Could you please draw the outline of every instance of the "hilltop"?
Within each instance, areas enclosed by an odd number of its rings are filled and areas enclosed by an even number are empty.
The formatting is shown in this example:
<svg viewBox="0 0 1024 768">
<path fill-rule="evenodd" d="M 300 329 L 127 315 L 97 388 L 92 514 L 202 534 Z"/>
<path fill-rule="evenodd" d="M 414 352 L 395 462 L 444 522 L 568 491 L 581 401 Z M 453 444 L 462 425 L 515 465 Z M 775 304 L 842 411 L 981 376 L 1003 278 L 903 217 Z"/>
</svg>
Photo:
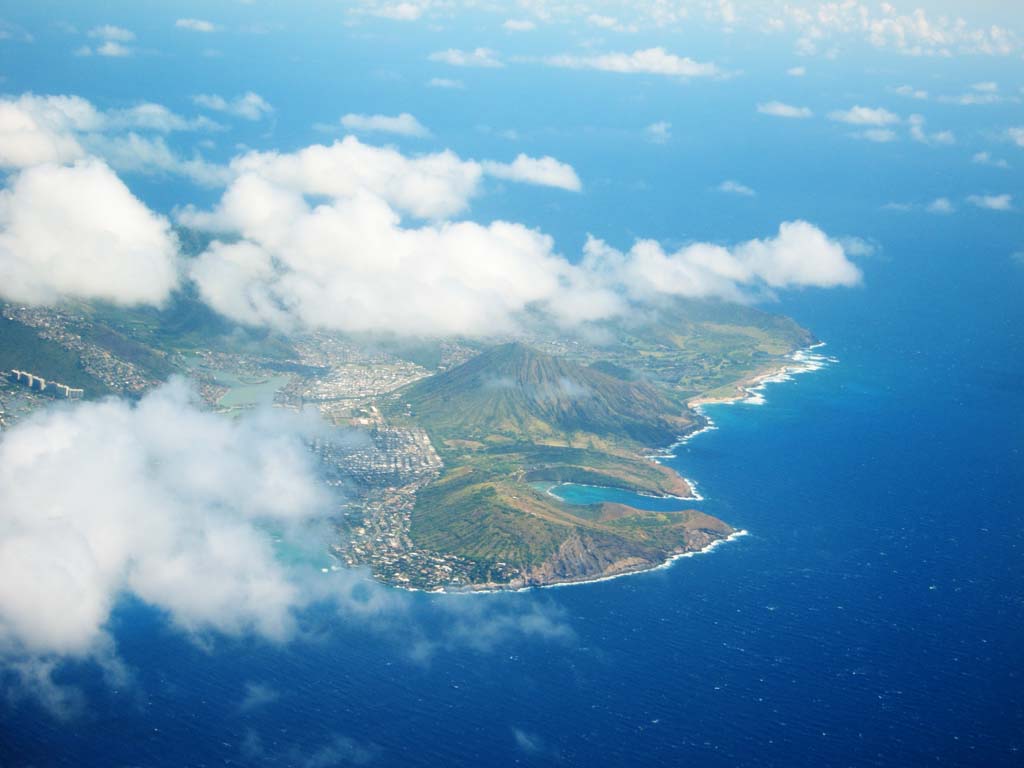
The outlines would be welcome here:
<svg viewBox="0 0 1024 768">
<path fill-rule="evenodd" d="M 694 424 L 692 418 L 684 414 L 682 405 L 645 380 L 625 381 L 590 367 L 542 353 L 523 343 L 514 342 L 492 347 L 460 366 L 415 384 L 400 394 L 416 419 L 443 439 L 498 441 L 564 442 L 571 444 L 585 434 L 605 439 L 622 439 L 653 447 L 670 443 Z"/>
<path fill-rule="evenodd" d="M 521 342 L 493 345 L 465 363 L 399 390 L 390 407 L 392 418 L 410 420 L 425 429 L 445 460 L 445 473 L 418 494 L 408 533 L 415 549 L 451 553 L 477 564 L 473 584 L 517 586 L 579 580 L 653 567 L 672 555 L 700 548 L 732 532 L 727 524 L 696 511 L 657 514 L 619 505 L 573 506 L 544 491 L 540 483 L 576 482 L 617 488 L 658 496 L 690 497 L 693 491 L 676 473 L 646 458 L 649 451 L 669 445 L 701 422 L 669 389 L 647 379 L 615 377 L 594 366 L 547 354 Z"/>
</svg>

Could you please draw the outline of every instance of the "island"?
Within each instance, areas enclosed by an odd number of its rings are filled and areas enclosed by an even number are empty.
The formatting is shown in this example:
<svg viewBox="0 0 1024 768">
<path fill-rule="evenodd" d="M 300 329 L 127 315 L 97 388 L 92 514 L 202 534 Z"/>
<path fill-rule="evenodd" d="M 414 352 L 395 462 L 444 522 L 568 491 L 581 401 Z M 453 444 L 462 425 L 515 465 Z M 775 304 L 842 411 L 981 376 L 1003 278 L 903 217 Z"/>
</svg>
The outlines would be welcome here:
<svg viewBox="0 0 1024 768">
<path fill-rule="evenodd" d="M 657 568 L 678 556 L 703 551 L 737 533 L 732 526 L 686 504 L 696 496 L 690 482 L 656 460 L 676 443 L 708 425 L 699 404 L 742 397 L 752 386 L 792 364 L 792 356 L 817 340 L 791 319 L 730 303 L 672 299 L 637 317 L 618 318 L 567 330 L 540 318 L 525 318 L 521 331 L 503 338 L 413 339 L 313 331 L 289 336 L 232 325 L 185 293 L 163 309 L 127 309 L 79 302 L 46 309 L 2 305 L 0 315 L 8 330 L 0 339 L 0 365 L 85 386 L 86 398 L 112 393 L 135 398 L 176 372 L 189 377 L 209 407 L 230 414 L 264 403 L 286 408 L 317 408 L 334 430 L 309 445 L 322 463 L 324 480 L 339 492 L 331 551 L 344 565 L 367 568 L 376 579 L 400 587 L 433 591 L 517 589 L 589 581 Z M 651 512 L 620 503 L 569 504 L 550 490 L 566 482 L 680 500 L 677 512 Z M 7 420 L 45 405 L 30 389 L 0 382 L 0 413 L 8 397 Z M 348 439 L 357 429 L 365 439 Z"/>
</svg>

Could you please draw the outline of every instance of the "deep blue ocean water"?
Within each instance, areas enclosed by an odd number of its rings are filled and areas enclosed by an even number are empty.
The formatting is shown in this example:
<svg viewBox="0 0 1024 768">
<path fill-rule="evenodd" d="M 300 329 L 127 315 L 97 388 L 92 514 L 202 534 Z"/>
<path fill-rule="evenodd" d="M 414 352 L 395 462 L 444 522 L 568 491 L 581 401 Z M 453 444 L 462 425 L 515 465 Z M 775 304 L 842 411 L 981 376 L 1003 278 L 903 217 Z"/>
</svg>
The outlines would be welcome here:
<svg viewBox="0 0 1024 768">
<path fill-rule="evenodd" d="M 866 265 L 869 288 L 838 295 L 803 294 L 781 307 L 814 329 L 840 363 L 767 389 L 767 404 L 718 406 L 709 410 L 719 428 L 681 447 L 671 465 L 697 481 L 707 500 L 698 505 L 751 535 L 664 570 L 590 585 L 490 596 L 414 596 L 411 618 L 391 627 L 315 611 L 302 638 L 284 646 L 214 637 L 206 647 L 186 640 L 143 605 L 122 604 L 113 627 L 121 655 L 136 675 L 131 687 L 113 690 L 92 667 L 66 668 L 60 677 L 81 687 L 86 702 L 83 714 L 61 722 L 26 701 L 2 705 L 0 763 L 5 766 L 394 765 L 984 765 L 1024 765 L 1024 586 L 1021 482 L 1022 270 L 1003 255 L 959 253 L 954 243 L 919 248 L 892 238 L 890 258 Z M 522 634 L 538 614 L 555 623 L 550 632 Z M 951 259 L 972 259 L 952 282 Z M 483 615 L 478 626 L 458 617 L 465 610 Z"/>
<path fill-rule="evenodd" d="M 929 126 L 957 129 L 957 149 L 857 143 L 823 119 L 793 125 L 750 119 L 754 103 L 777 98 L 825 112 L 863 102 L 908 111 L 887 89 L 897 82 L 940 83 L 952 94 L 993 76 L 993 64 L 976 60 L 902 57 L 898 65 L 818 60 L 806 78 L 779 80 L 793 59 L 788 46 L 765 59 L 743 58 L 744 36 L 726 53 L 694 32 L 671 48 L 746 71 L 728 85 L 606 79 L 596 72 L 558 76 L 524 65 L 493 72 L 460 71 L 466 92 L 423 88 L 426 77 L 452 73 L 424 61 L 437 48 L 486 44 L 515 53 L 496 26 L 489 39 L 469 24 L 461 42 L 428 29 L 343 38 L 319 17 L 291 19 L 292 3 L 260 10 L 288 21 L 297 38 L 239 36 L 220 43 L 232 57 L 140 56 L 128 66 L 69 55 L 78 43 L 50 22 L 57 11 L 82 29 L 115 20 L 137 31 L 144 46 L 178 14 L 206 15 L 208 4 L 190 3 L 154 14 L 151 5 L 114 0 L 96 6 L 36 2 L 10 5 L 4 12 L 33 30 L 41 44 L 21 48 L 3 74 L 7 92 L 80 93 L 109 108 L 151 98 L 191 116 L 196 90 L 234 95 L 254 87 L 277 107 L 272 125 L 238 124 L 206 156 L 223 162 L 242 143 L 285 150 L 327 139 L 309 128 L 348 112 L 415 113 L 435 132 L 435 143 L 404 142 L 413 152 L 451 147 L 464 156 L 510 160 L 518 152 L 554 155 L 580 169 L 585 195 L 499 184 L 473 204 L 475 219 L 507 218 L 543 228 L 572 259 L 588 230 L 624 248 L 638 235 L 676 244 L 691 238 L 731 242 L 773 233 L 782 219 L 806 218 L 835 236 L 855 234 L 879 245 L 880 253 L 862 260 L 864 288 L 787 294 L 773 309 L 793 316 L 825 340 L 839 364 L 767 389 L 767 404 L 711 408 L 718 428 L 681 448 L 671 465 L 697 482 L 706 500 L 697 505 L 751 534 L 665 570 L 589 585 L 492 596 L 413 596 L 401 617 L 339 618 L 325 606 L 307 616 L 303 636 L 286 645 L 214 637 L 193 643 L 146 606 L 124 601 L 110 627 L 133 682 L 111 686 L 92 665 L 66 665 L 57 676 L 82 691 L 81 712 L 62 721 L 28 700 L 0 700 L 0 766 L 145 766 L 522 765 L 813 766 L 1024 765 L 1024 407 L 1024 265 L 1009 255 L 1024 248 L 1020 214 L 976 211 L 963 204 L 965 194 L 1011 192 L 1020 206 L 1020 176 L 968 162 L 995 127 L 1021 123 L 1015 102 L 971 112 L 952 106 L 930 105 Z M 186 201 L 210 206 L 218 193 L 136 175 L 130 185 L 150 206 L 165 212 Z M 888 202 L 925 202 L 943 194 L 961 208 L 949 218 L 882 210 Z M 672 121 L 674 142 L 667 148 L 632 140 L 656 119 Z M 725 201 L 714 189 L 726 177 L 755 186 L 758 197 Z M 521 142 L 502 146 L 487 127 L 519 130 Z M 535 52 L 553 54 L 565 46 L 541 37 Z M 249 8 L 237 3 L 220 21 Z"/>
</svg>

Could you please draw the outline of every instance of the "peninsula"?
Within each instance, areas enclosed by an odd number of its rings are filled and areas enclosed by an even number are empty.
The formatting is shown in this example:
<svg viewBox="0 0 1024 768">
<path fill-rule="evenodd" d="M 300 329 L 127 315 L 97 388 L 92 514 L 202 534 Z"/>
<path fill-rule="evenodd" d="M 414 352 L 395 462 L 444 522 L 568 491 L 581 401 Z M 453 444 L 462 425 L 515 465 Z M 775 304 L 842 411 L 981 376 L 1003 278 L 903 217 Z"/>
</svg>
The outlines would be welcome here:
<svg viewBox="0 0 1024 768">
<path fill-rule="evenodd" d="M 767 375 L 792 364 L 791 356 L 816 340 L 792 320 L 744 306 L 673 299 L 640 316 L 592 324 L 583 331 L 564 331 L 534 317 L 514 338 L 397 339 L 316 332 L 287 336 L 231 325 L 186 294 L 161 311 L 135 310 L 81 303 L 46 309 L 0 306 L 9 332 L 0 337 L 0 362 L 22 371 L 30 365 L 85 389 L 86 398 L 112 392 L 135 397 L 173 373 L 188 375 L 211 408 L 228 412 L 273 401 L 279 407 L 316 408 L 335 431 L 310 446 L 321 458 L 325 481 L 342 491 L 332 551 L 346 565 L 368 567 L 376 578 L 397 586 L 428 590 L 512 589 L 591 580 L 654 568 L 679 555 L 703 550 L 735 533 L 729 524 L 685 505 L 696 494 L 684 478 L 651 458 L 706 424 L 698 403 L 736 396 Z M 616 503 L 570 505 L 548 491 L 560 483 L 591 485 L 680 500 L 680 512 L 651 512 Z M 0 380 L 0 407 L 9 422 L 46 403 L 29 388 Z"/>
</svg>

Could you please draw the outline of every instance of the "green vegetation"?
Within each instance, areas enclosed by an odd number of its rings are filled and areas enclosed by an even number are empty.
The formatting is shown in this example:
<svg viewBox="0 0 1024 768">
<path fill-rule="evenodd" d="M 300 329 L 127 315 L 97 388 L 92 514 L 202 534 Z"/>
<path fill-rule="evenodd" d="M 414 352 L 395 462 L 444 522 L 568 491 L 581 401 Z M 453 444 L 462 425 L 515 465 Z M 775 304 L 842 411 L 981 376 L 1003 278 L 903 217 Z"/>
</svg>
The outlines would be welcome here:
<svg viewBox="0 0 1024 768">
<path fill-rule="evenodd" d="M 520 570 L 528 581 L 573 580 L 656 565 L 675 553 L 700 548 L 732 531 L 725 523 L 698 512 L 652 513 L 621 505 L 572 506 L 529 485 L 538 481 L 584 483 L 654 495 L 688 497 L 692 490 L 676 473 L 646 458 L 704 422 L 686 406 L 689 399 L 780 365 L 787 354 L 814 341 L 811 335 L 792 321 L 748 308 L 714 303 L 672 302 L 641 322 L 623 321 L 603 323 L 595 334 L 603 343 L 568 342 L 539 334 L 536 343 L 555 355 L 518 342 L 490 347 L 464 364 L 406 387 L 384 406 L 390 418 L 425 427 L 447 467 L 441 478 L 420 492 L 411 519 L 410 535 L 415 547 L 460 555 L 476 562 L 486 572 L 504 563 Z"/>
<path fill-rule="evenodd" d="M 476 440 L 500 444 L 511 441 L 544 444 L 586 445 L 611 439 L 621 439 L 647 445 L 668 444 L 693 424 L 693 419 L 683 414 L 682 402 L 668 396 L 646 381 L 622 381 L 598 370 L 538 352 L 523 344 L 512 343 L 493 347 L 453 370 L 440 373 L 405 390 L 400 396 L 417 421 L 426 425 L 442 446 L 449 439 Z"/>
<path fill-rule="evenodd" d="M 641 378 L 655 381 L 683 399 L 689 399 L 746 378 L 779 363 L 780 358 L 814 342 L 814 336 L 789 318 L 763 312 L 754 308 L 720 302 L 677 300 L 664 305 L 640 321 L 622 320 L 600 324 L 599 328 L 613 341 L 605 346 L 581 345 L 569 353 L 570 358 L 589 364 L 606 373 L 628 379 Z"/>
<path fill-rule="evenodd" d="M 790 319 L 735 305 L 680 300 L 667 302 L 639 316 L 595 323 L 574 336 L 536 321 L 526 335 L 530 343 L 453 340 L 411 340 L 362 336 L 343 339 L 354 348 L 388 353 L 439 371 L 376 402 L 386 424 L 425 429 L 445 465 L 441 476 L 409 498 L 408 536 L 415 551 L 464 557 L 477 581 L 520 579 L 530 584 L 572 580 L 650 567 L 677 553 L 700 548 L 732 531 L 725 523 L 698 512 L 652 513 L 620 505 L 572 506 L 530 485 L 537 482 L 589 484 L 660 496 L 689 497 L 692 493 L 684 478 L 647 458 L 704 423 L 686 403 L 710 392 L 726 394 L 740 382 L 782 364 L 789 353 L 814 341 L 812 335 Z M 208 397 L 219 397 L 231 365 L 249 382 L 272 381 L 281 373 L 312 379 L 329 373 L 298 354 L 294 341 L 274 332 L 240 327 L 218 316 L 186 288 L 162 308 L 127 309 L 96 303 L 72 303 L 50 314 L 41 309 L 29 325 L 0 319 L 0 366 L 25 368 L 100 396 L 110 391 L 96 375 L 118 384 L 130 375 L 136 393 L 176 371 L 189 370 L 199 377 Z M 39 338 L 40 329 L 53 329 L 55 322 L 68 341 L 64 345 Z M 466 360 L 444 371 L 441 362 Z M 80 354 L 91 354 L 89 373 Z M 367 401 L 363 415 L 377 414 Z M 328 343 L 342 342 L 338 333 Z"/>
<path fill-rule="evenodd" d="M 73 387 L 85 389 L 86 397 L 92 398 L 105 395 L 112 391 L 82 368 L 78 355 L 56 343 L 39 337 L 35 330 L 14 321 L 0 317 L 0 371 L 5 376 L 13 368 L 25 370 L 48 379 Z"/>
</svg>

